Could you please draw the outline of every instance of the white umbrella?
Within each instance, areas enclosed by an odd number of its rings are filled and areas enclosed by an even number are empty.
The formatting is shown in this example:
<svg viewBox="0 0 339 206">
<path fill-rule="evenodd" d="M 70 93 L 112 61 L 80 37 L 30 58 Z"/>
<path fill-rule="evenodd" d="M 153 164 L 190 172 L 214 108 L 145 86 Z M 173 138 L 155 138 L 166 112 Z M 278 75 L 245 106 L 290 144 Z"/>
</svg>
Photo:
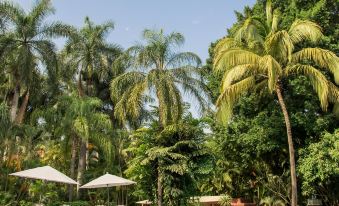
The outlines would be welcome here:
<svg viewBox="0 0 339 206">
<path fill-rule="evenodd" d="M 136 182 L 120 177 L 114 175 L 108 174 L 106 174 L 102 176 L 93 180 L 86 184 L 80 187 L 81 188 L 85 189 L 86 187 L 87 189 L 94 188 L 107 188 L 108 192 L 108 205 L 109 203 L 109 187 L 120 186 L 124 186 L 129 185 L 136 184 Z"/>
<path fill-rule="evenodd" d="M 120 177 L 114 175 L 108 174 L 106 174 L 102 176 L 93 180 L 86 184 L 80 187 L 81 188 L 88 188 L 86 189 L 93 188 L 100 188 L 107 187 L 122 186 L 136 184 L 136 182 Z"/>
<path fill-rule="evenodd" d="M 67 176 L 55 169 L 49 166 L 42 166 L 44 167 L 39 167 L 18 172 L 10 174 L 10 175 L 15 176 L 33 179 L 38 179 L 46 181 L 56 182 L 70 184 L 78 184 L 77 182 Z"/>
<path fill-rule="evenodd" d="M 11 176 L 15 176 L 20 177 L 34 179 L 39 179 L 45 181 L 57 182 L 62 183 L 70 184 L 74 184 L 78 185 L 78 183 L 72 179 L 55 169 L 49 166 L 42 166 L 44 167 L 39 167 L 32 169 L 30 169 L 10 174 Z M 40 196 L 40 201 L 38 202 L 41 202 L 41 193 Z"/>
<path fill-rule="evenodd" d="M 152 201 L 147 200 L 144 200 L 136 202 L 136 204 L 141 204 L 141 206 L 147 205 L 151 205 L 152 203 Z"/>
</svg>

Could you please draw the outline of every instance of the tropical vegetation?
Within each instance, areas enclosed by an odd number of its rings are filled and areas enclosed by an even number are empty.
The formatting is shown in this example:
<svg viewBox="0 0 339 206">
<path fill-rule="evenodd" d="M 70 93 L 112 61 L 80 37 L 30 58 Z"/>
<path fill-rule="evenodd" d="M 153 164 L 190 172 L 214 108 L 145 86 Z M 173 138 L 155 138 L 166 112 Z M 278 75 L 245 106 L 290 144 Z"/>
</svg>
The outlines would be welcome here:
<svg viewBox="0 0 339 206">
<path fill-rule="evenodd" d="M 159 29 L 144 29 L 141 41 L 126 49 L 108 40 L 108 34 L 114 31 L 114 23 L 110 20 L 97 25 L 87 16 L 81 29 L 63 22 L 50 22 L 46 19 L 55 12 L 51 0 L 40 0 L 28 11 L 10 1 L 0 1 L 0 205 L 33 205 L 40 200 L 47 205 L 94 205 L 105 204 L 107 190 L 83 190 L 75 187 L 17 178 L 9 175 L 14 172 L 45 165 L 50 165 L 82 184 L 106 173 L 122 176 L 138 183 L 128 188 L 128 201 L 133 205 L 136 201 L 148 199 L 158 206 L 198 205 L 192 201 L 193 197 L 208 195 L 222 195 L 221 205 L 229 205 L 233 198 L 243 198 L 260 205 L 306 205 L 308 200 L 315 198 L 321 200 L 323 205 L 339 205 L 339 57 L 337 13 L 339 6 L 337 0 L 257 0 L 254 5 L 235 12 L 237 20 L 227 31 L 224 37 L 211 43 L 209 57 L 204 63 L 194 52 L 180 50 L 185 42 L 183 34 Z M 121 188 L 111 190 L 112 201 L 121 197 Z M 66 42 L 58 50 L 55 41 L 59 37 Z M 200 114 L 192 114 L 192 107 Z M 187 102 L 187 95 L 193 101 Z"/>
</svg>

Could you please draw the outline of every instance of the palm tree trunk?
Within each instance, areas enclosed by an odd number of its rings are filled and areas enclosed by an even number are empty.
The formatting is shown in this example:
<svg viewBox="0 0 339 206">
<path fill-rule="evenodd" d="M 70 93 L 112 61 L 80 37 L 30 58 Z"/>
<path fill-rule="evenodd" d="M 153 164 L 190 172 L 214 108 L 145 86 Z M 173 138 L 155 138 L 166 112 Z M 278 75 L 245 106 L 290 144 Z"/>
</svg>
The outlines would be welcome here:
<svg viewBox="0 0 339 206">
<path fill-rule="evenodd" d="M 81 71 L 79 72 L 78 87 L 78 93 L 80 97 L 83 97 L 84 96 L 84 92 L 82 82 Z"/>
<path fill-rule="evenodd" d="M 75 167 L 76 161 L 77 147 L 78 143 L 77 138 L 74 134 L 72 142 L 71 157 L 70 172 L 70 176 L 73 180 L 75 177 Z M 69 201 L 71 202 L 73 199 L 73 185 L 69 185 Z"/>
<path fill-rule="evenodd" d="M 17 111 L 19 99 L 20 87 L 19 83 L 17 83 L 14 89 L 14 93 L 12 98 L 11 103 L 10 116 L 11 122 L 14 122 L 17 114 Z"/>
<path fill-rule="evenodd" d="M 77 197 L 79 200 L 81 193 L 80 195 L 79 188 L 81 184 L 82 186 L 83 181 L 83 177 L 86 166 L 86 152 L 87 148 L 86 145 L 86 140 L 81 140 L 80 145 L 79 160 L 78 165 L 78 169 L 77 180 L 79 184 L 77 187 Z"/>
<path fill-rule="evenodd" d="M 158 195 L 157 193 L 158 199 L 157 197 L 158 205 L 158 206 L 162 206 L 163 199 L 163 195 L 162 180 L 162 173 L 160 167 L 160 161 L 158 161 L 158 174 L 157 187 L 157 191 Z"/>
<path fill-rule="evenodd" d="M 22 102 L 17 115 L 15 121 L 18 124 L 22 124 L 28 103 L 29 97 L 30 97 L 30 93 L 28 89 L 25 93 L 24 97 L 23 102 Z"/>
<path fill-rule="evenodd" d="M 293 144 L 291 126 L 287 109 L 281 92 L 281 86 L 279 85 L 276 87 L 276 91 L 281 108 L 284 116 L 287 133 L 289 150 L 290 167 L 292 191 L 291 192 L 291 206 L 297 206 L 297 182 L 296 171 L 295 156 L 295 152 Z"/>
</svg>

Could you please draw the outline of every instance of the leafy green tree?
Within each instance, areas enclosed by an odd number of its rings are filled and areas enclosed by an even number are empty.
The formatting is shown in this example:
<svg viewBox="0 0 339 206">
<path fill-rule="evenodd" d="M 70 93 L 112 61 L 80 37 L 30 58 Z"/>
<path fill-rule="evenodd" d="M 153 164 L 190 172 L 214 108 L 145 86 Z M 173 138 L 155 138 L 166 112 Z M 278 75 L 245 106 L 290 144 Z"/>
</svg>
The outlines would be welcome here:
<svg viewBox="0 0 339 206">
<path fill-rule="evenodd" d="M 174 51 L 184 43 L 184 38 L 182 34 L 173 32 L 168 35 L 164 34 L 163 30 L 157 31 L 145 29 L 142 36 L 147 44 L 138 44 L 128 49 L 126 55 L 121 59 L 125 59 L 125 64 L 134 70 L 121 75 L 111 81 L 111 95 L 113 102 L 116 102 L 116 107 L 114 112 L 115 116 L 125 123 L 127 115 L 135 119 L 141 115 L 141 109 L 149 99 L 148 97 L 154 92 L 158 102 L 159 112 L 159 121 L 163 127 L 168 124 L 175 123 L 182 117 L 183 109 L 183 104 L 181 88 L 196 98 L 203 108 L 206 106 L 206 100 L 203 93 L 207 91 L 202 80 L 199 79 L 200 75 L 199 66 L 201 62 L 200 58 L 195 54 L 191 52 L 186 52 L 178 53 Z"/>
<path fill-rule="evenodd" d="M 164 202 L 168 205 L 180 205 L 186 203 L 181 201 L 197 193 L 197 184 L 199 177 L 203 175 L 206 168 L 206 164 L 207 154 L 203 147 L 203 132 L 201 127 L 199 121 L 191 119 L 185 119 L 175 124 L 168 125 L 163 128 L 159 125 L 157 121 L 152 123 L 149 127 L 140 128 L 131 135 L 131 145 L 125 150 L 132 157 L 127 161 L 128 167 L 126 171 L 127 176 L 139 182 L 137 191 L 134 194 L 142 198 L 154 199 L 154 192 L 153 188 L 157 185 L 154 181 L 154 176 L 161 180 L 163 191 Z"/>
<path fill-rule="evenodd" d="M 326 111 L 329 103 L 338 103 L 339 93 L 338 88 L 319 70 L 313 65 L 308 64 L 310 61 L 317 66 L 325 69 L 334 75 L 335 82 L 339 84 L 339 70 L 338 72 L 339 59 L 335 54 L 327 50 L 316 48 L 305 48 L 295 52 L 295 47 L 303 41 L 318 42 L 322 36 L 321 29 L 316 23 L 305 20 L 296 20 L 291 26 L 289 30 L 279 30 L 279 22 L 280 12 L 277 10 L 272 11 L 271 2 L 268 1 L 266 7 L 266 22 L 262 22 L 260 18 L 252 17 L 246 19 L 239 27 L 235 33 L 233 38 L 226 38 L 220 41 L 216 47 L 216 55 L 214 61 L 214 69 L 218 72 L 224 72 L 221 89 L 221 93 L 217 101 L 218 112 L 218 116 L 221 121 L 227 123 L 234 105 L 241 95 L 248 91 L 268 89 L 271 93 L 275 92 L 284 115 L 287 133 L 290 156 L 290 163 L 292 190 L 291 206 L 297 206 L 297 185 L 295 167 L 295 159 L 290 120 L 282 93 L 283 83 L 282 81 L 291 75 L 307 75 L 314 89 L 318 94 L 322 109 Z"/>
<path fill-rule="evenodd" d="M 0 2 L 0 18 L 8 23 L 4 33 L 0 38 L 0 60 L 7 63 L 4 67 L 6 69 L 6 73 L 10 74 L 8 80 L 11 90 L 9 93 L 9 102 L 11 106 L 10 115 L 12 121 L 20 124 L 22 123 L 30 95 L 30 89 L 34 88 L 32 85 L 36 76 L 42 72 L 37 65 L 40 63 L 46 67 L 50 80 L 53 80 L 57 72 L 56 48 L 51 38 L 55 37 L 66 36 L 70 33 L 71 27 L 67 26 L 60 22 L 45 23 L 46 17 L 54 11 L 49 0 L 41 0 L 35 5 L 29 13 L 26 13 L 20 6 L 10 2 L 4 1 Z M 20 94 L 24 88 L 21 106 L 18 109 Z"/>
<path fill-rule="evenodd" d="M 303 194 L 310 196 L 314 194 L 319 194 L 327 205 L 337 205 L 339 200 L 337 195 L 339 191 L 338 192 L 339 166 L 339 132 L 337 128 L 333 134 L 326 132 L 324 134 L 319 142 L 311 143 L 305 148 L 300 150 L 301 157 L 299 161 L 299 165 L 298 170 L 303 180 L 302 188 Z"/>
</svg>

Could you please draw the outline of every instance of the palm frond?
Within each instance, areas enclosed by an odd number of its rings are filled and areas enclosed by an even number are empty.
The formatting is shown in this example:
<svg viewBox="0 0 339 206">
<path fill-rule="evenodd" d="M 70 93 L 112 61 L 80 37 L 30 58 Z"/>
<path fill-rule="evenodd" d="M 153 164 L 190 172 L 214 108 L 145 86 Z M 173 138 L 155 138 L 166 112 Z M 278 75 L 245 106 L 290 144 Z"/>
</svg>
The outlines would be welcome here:
<svg viewBox="0 0 339 206">
<path fill-rule="evenodd" d="M 272 23 L 273 14 L 272 13 L 272 2 L 273 1 L 269 0 L 266 2 L 266 18 L 267 24 L 269 27 Z"/>
<path fill-rule="evenodd" d="M 223 90 L 230 86 L 234 83 L 238 81 L 251 75 L 251 76 L 259 73 L 259 66 L 255 64 L 241 64 L 243 65 L 238 65 L 227 71 L 225 73 L 222 80 L 222 84 L 221 86 L 222 90 Z"/>
<path fill-rule="evenodd" d="M 268 88 L 271 93 L 275 90 L 278 80 L 281 77 L 282 73 L 282 69 L 280 65 L 272 56 L 268 55 L 265 56 L 261 58 L 259 65 L 266 71 L 266 73 L 268 76 Z"/>
<path fill-rule="evenodd" d="M 37 1 L 37 3 L 33 8 L 29 15 L 31 20 L 34 25 L 34 26 L 39 27 L 41 24 L 42 20 L 43 20 L 50 14 L 54 13 L 55 10 L 54 9 L 52 6 L 51 0 L 40 0 L 42 1 Z"/>
<path fill-rule="evenodd" d="M 193 66 L 197 67 L 201 65 L 201 60 L 199 57 L 199 56 L 192 52 L 181 52 L 183 53 L 178 53 L 176 54 L 168 60 L 165 66 L 164 66 L 165 68 L 169 66 L 174 67 L 178 67 L 184 64 L 192 65 Z"/>
<path fill-rule="evenodd" d="M 321 27 L 317 24 L 311 21 L 305 20 L 297 20 L 293 22 L 288 32 L 290 36 L 293 43 L 294 44 L 296 44 L 306 40 L 310 41 L 314 43 L 318 42 L 321 38 L 323 36 Z"/>
<path fill-rule="evenodd" d="M 53 22 L 50 24 L 46 24 L 39 28 L 38 34 L 43 35 L 54 38 L 57 37 L 71 37 L 76 31 L 76 30 L 73 26 L 67 25 L 61 22 L 60 22 L 56 21 L 58 22 Z"/>
<path fill-rule="evenodd" d="M 335 80 L 336 83 L 339 84 L 339 58 L 332 52 L 331 51 L 319 48 L 305 48 L 298 52 L 294 53 L 292 58 L 293 62 L 298 63 L 307 63 L 304 61 L 311 61 L 322 68 L 329 70 L 334 76 Z"/>
<path fill-rule="evenodd" d="M 339 88 L 331 82 L 330 81 L 328 82 L 329 88 L 329 101 L 335 105 L 339 104 Z"/>
<path fill-rule="evenodd" d="M 217 115 L 217 119 L 224 124 L 227 124 L 232 114 L 233 107 L 236 102 L 241 96 L 255 85 L 255 80 L 254 76 L 250 76 L 230 86 L 225 88 L 222 90 L 220 95 L 217 100 L 216 105 L 218 108 Z"/>
<path fill-rule="evenodd" d="M 309 65 L 304 65 L 298 64 L 288 67 L 287 67 L 285 71 L 286 75 L 294 74 L 298 75 L 299 74 L 307 76 L 309 78 L 314 89 L 317 93 L 320 101 L 322 110 L 327 111 L 328 104 L 329 100 L 329 92 L 330 94 L 328 81 L 326 78 L 320 71 L 313 67 Z"/>
<path fill-rule="evenodd" d="M 166 43 L 171 46 L 172 44 L 172 46 L 176 46 L 178 47 L 184 44 L 185 40 L 184 36 L 180 33 L 176 32 L 173 32 L 169 34 L 166 38 Z"/>
<path fill-rule="evenodd" d="M 235 40 L 240 42 L 244 40 L 246 43 L 253 41 L 262 43 L 267 31 L 265 25 L 262 23 L 260 18 L 255 17 L 251 17 L 247 19 L 246 19 L 239 29 L 238 29 L 234 35 Z"/>
<path fill-rule="evenodd" d="M 256 64 L 260 61 L 260 56 L 252 52 L 241 49 L 229 49 L 231 50 L 221 51 L 222 52 L 216 54 L 216 56 L 214 60 L 213 67 L 215 72 L 222 72 L 227 70 L 233 67 L 238 65 L 249 64 Z"/>
<path fill-rule="evenodd" d="M 275 11 L 274 9 L 272 20 L 272 24 L 268 26 L 271 26 L 271 32 L 273 32 L 273 33 L 277 31 L 278 29 L 278 27 L 280 19 L 281 14 L 279 10 L 277 8 Z"/>
<path fill-rule="evenodd" d="M 7 1 L 2 1 L 0 4 L 0 16 L 5 20 L 9 20 L 9 21 L 17 23 L 18 22 L 18 18 L 22 18 L 25 14 L 25 12 L 19 5 L 14 3 L 15 2 Z"/>
<path fill-rule="evenodd" d="M 214 51 L 216 54 L 222 52 L 220 51 L 225 51 L 231 49 L 240 48 L 244 45 L 241 42 L 237 41 L 233 38 L 230 38 L 226 37 L 222 39 L 216 44 L 216 45 L 214 49 Z"/>
<path fill-rule="evenodd" d="M 265 47 L 266 53 L 271 55 L 273 57 L 279 62 L 285 63 L 291 61 L 292 55 L 294 48 L 293 42 L 292 42 L 288 33 L 284 30 L 276 32 L 270 34 L 267 38 L 265 42 Z"/>
<path fill-rule="evenodd" d="M 132 117 L 136 118 L 140 116 L 143 104 L 142 100 L 144 99 L 142 97 L 146 89 L 148 88 L 147 81 L 145 81 L 137 84 L 132 88 L 127 101 L 126 103 L 129 105 L 128 108 L 129 113 Z"/>
<path fill-rule="evenodd" d="M 128 90 L 128 88 L 132 87 L 137 84 L 144 81 L 145 80 L 145 76 L 143 73 L 139 72 L 129 72 L 124 74 L 123 74 L 112 80 L 110 87 L 111 93 L 111 97 L 114 102 L 118 101 L 119 99 L 126 90 Z"/>
</svg>

